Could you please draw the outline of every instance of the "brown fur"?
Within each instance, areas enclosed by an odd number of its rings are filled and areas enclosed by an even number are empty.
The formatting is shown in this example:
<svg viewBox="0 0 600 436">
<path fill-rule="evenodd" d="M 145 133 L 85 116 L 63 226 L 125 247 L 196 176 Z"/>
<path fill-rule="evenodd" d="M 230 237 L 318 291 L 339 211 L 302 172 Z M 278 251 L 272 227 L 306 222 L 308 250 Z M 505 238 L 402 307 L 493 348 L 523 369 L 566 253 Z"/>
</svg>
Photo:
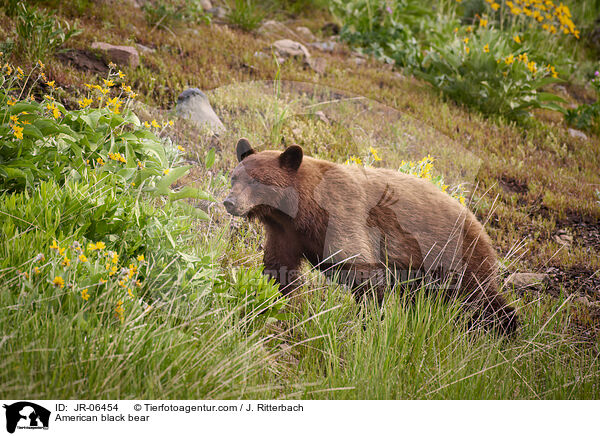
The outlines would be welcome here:
<svg viewBox="0 0 600 436">
<path fill-rule="evenodd" d="M 417 270 L 447 274 L 466 298 L 467 303 L 477 308 L 482 321 L 498 323 L 505 332 L 513 332 L 517 324 L 515 313 L 498 292 L 496 255 L 489 239 L 482 226 L 468 209 L 427 181 L 391 170 L 367 168 L 354 165 L 342 165 L 302 156 L 301 147 L 291 146 L 283 153 L 275 151 L 255 152 L 246 140 L 239 140 L 237 153 L 240 163 L 233 173 L 232 192 L 224 203 L 230 213 L 258 219 L 265 226 L 266 236 L 264 259 L 265 272 L 275 278 L 284 294 L 298 286 L 297 277 L 303 259 L 329 273 L 340 267 L 345 273 L 345 281 L 360 294 L 365 284 L 373 286 L 381 300 L 386 284 L 380 272 Z"/>
</svg>

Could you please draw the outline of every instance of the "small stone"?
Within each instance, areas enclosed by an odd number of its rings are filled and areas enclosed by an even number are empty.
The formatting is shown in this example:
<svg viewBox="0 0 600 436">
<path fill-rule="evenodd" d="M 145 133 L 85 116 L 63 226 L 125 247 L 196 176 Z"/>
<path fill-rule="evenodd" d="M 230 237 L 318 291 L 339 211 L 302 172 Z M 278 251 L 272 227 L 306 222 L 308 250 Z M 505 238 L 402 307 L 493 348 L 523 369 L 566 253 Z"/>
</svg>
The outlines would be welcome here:
<svg viewBox="0 0 600 436">
<path fill-rule="evenodd" d="M 227 10 L 220 6 L 216 6 L 218 7 L 214 7 L 204 10 L 208 13 L 219 19 L 224 19 L 227 15 Z"/>
<path fill-rule="evenodd" d="M 550 278 L 547 274 L 539 273 L 519 273 L 515 272 L 510 275 L 505 281 L 505 285 L 514 287 L 516 289 L 522 289 L 527 288 L 540 289 L 549 282 Z"/>
<path fill-rule="evenodd" d="M 304 41 L 311 42 L 315 40 L 315 36 L 313 34 L 310 30 L 310 29 L 304 26 L 298 26 L 300 27 L 296 27 L 296 32 Z"/>
<path fill-rule="evenodd" d="M 363 58 L 357 57 L 353 57 L 352 60 L 356 65 L 362 65 L 366 63 L 366 60 Z"/>
<path fill-rule="evenodd" d="M 207 11 L 213 8 L 213 6 L 210 0 L 200 0 L 200 5 L 204 11 Z"/>
<path fill-rule="evenodd" d="M 554 235 L 554 237 L 555 241 L 562 245 L 568 246 L 572 244 L 573 240 L 573 236 L 572 236 L 564 229 L 558 231 L 556 235 Z"/>
<path fill-rule="evenodd" d="M 149 47 L 146 46 L 142 44 L 136 43 L 136 48 L 142 53 L 155 53 L 156 51 L 156 49 Z"/>
<path fill-rule="evenodd" d="M 121 66 L 128 66 L 137 67 L 139 64 L 139 54 L 135 47 L 127 46 L 117 46 L 102 42 L 93 42 L 91 48 L 100 52 L 107 58 L 107 60 Z"/>
<path fill-rule="evenodd" d="M 324 41 L 320 42 L 315 42 L 308 45 L 311 47 L 320 50 L 320 51 L 329 52 L 329 53 L 334 52 L 338 45 L 336 42 L 332 41 Z"/>
<path fill-rule="evenodd" d="M 314 71 L 319 74 L 324 74 L 326 69 L 326 60 L 323 58 L 309 58 L 306 62 L 307 65 Z"/>
<path fill-rule="evenodd" d="M 177 115 L 183 118 L 190 120 L 200 127 L 207 127 L 215 133 L 220 133 L 225 131 L 225 127 L 212 108 L 207 96 L 203 92 L 197 88 L 188 88 L 179 95 L 176 107 Z"/>
<path fill-rule="evenodd" d="M 328 125 L 331 123 L 323 111 L 316 111 L 314 115 L 321 121 Z"/>
<path fill-rule="evenodd" d="M 570 137 L 581 139 L 585 141 L 589 140 L 588 139 L 587 135 L 584 133 L 578 130 L 571 128 L 569 128 L 568 131 Z"/>
<path fill-rule="evenodd" d="M 279 55 L 284 58 L 293 57 L 298 57 L 306 60 L 310 58 L 310 54 L 307 48 L 302 44 L 298 42 L 287 39 L 284 39 L 274 42 L 271 47 L 275 50 L 275 52 Z"/>
<path fill-rule="evenodd" d="M 289 34 L 289 29 L 285 25 L 275 20 L 268 20 L 263 22 L 261 26 L 258 28 L 257 33 L 264 35 L 283 34 Z"/>
</svg>

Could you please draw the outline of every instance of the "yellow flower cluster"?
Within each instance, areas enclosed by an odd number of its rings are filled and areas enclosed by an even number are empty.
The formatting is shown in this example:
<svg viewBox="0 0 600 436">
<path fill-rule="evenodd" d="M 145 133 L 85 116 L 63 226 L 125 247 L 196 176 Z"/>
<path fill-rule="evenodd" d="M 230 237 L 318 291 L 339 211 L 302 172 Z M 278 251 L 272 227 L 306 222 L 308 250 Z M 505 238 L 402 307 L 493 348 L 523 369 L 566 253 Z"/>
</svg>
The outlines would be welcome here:
<svg viewBox="0 0 600 436">
<path fill-rule="evenodd" d="M 127 162 L 123 155 L 117 152 L 118 153 L 108 153 L 108 156 L 111 160 L 120 162 L 125 163 Z"/>
<path fill-rule="evenodd" d="M 565 34 L 572 34 L 576 38 L 580 38 L 580 33 L 572 21 L 572 16 L 568 7 L 561 2 L 557 6 L 553 0 L 515 0 L 505 2 L 506 7 L 509 9 L 511 14 L 515 16 L 526 16 L 542 24 L 542 28 L 553 35 L 559 31 Z M 486 0 L 492 10 L 497 11 L 501 6 L 494 0 Z"/>
</svg>

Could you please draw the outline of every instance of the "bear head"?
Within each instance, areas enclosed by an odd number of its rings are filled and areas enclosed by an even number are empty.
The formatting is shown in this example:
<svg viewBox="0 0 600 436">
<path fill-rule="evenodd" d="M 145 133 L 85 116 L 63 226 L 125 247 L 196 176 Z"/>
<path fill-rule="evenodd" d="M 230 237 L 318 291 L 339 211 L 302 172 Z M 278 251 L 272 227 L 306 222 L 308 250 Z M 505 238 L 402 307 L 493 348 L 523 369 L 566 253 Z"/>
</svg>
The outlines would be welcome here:
<svg viewBox="0 0 600 436">
<path fill-rule="evenodd" d="M 268 151 L 256 152 L 251 146 L 247 139 L 243 138 L 238 141 L 236 149 L 238 164 L 231 174 L 231 191 L 223 203 L 228 213 L 235 216 L 263 218 L 281 213 L 293 218 L 297 215 L 299 200 L 298 185 L 299 179 L 298 175 L 303 159 L 303 152 L 300 146 L 292 145 L 282 152 L 274 151 Z"/>
</svg>

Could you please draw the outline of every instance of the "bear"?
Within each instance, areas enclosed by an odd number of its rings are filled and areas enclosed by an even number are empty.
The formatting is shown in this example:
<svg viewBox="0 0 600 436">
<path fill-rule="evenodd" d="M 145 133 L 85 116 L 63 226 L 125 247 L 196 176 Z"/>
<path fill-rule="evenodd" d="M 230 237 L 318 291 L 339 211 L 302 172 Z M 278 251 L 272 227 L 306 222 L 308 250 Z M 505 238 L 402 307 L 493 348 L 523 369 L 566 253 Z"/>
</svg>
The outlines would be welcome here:
<svg viewBox="0 0 600 436">
<path fill-rule="evenodd" d="M 229 214 L 259 221 L 265 228 L 264 259 L 264 273 L 276 280 L 284 296 L 299 286 L 300 268 L 303 260 L 349 286 L 358 299 L 364 298 L 366 292 L 373 292 L 381 303 L 390 285 L 389 276 L 395 281 L 416 277 L 436 277 L 446 293 L 463 296 L 466 304 L 475 311 L 476 320 L 507 334 L 513 334 L 518 324 L 516 313 L 499 292 L 497 258 L 490 239 L 476 217 L 464 206 L 428 180 L 388 169 L 339 164 L 306 156 L 299 145 L 291 145 L 283 151 L 255 151 L 247 139 L 241 138 L 236 147 L 238 164 L 231 174 L 231 191 L 222 203 Z"/>
</svg>

